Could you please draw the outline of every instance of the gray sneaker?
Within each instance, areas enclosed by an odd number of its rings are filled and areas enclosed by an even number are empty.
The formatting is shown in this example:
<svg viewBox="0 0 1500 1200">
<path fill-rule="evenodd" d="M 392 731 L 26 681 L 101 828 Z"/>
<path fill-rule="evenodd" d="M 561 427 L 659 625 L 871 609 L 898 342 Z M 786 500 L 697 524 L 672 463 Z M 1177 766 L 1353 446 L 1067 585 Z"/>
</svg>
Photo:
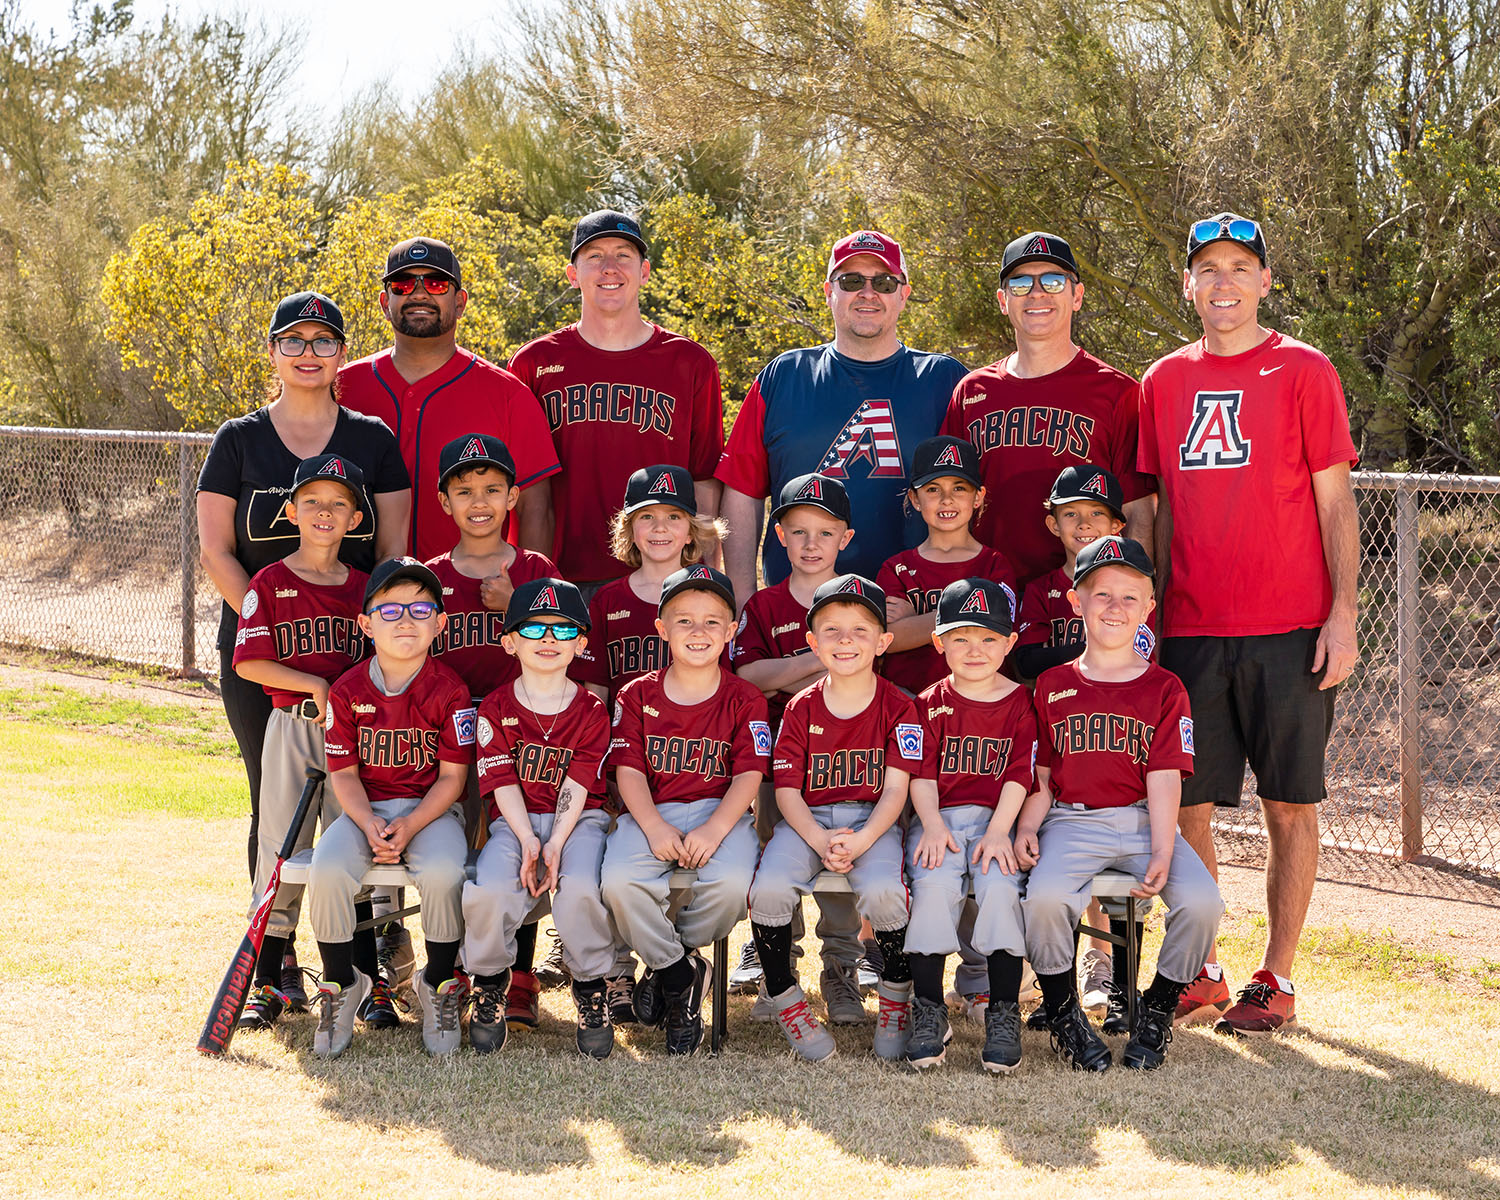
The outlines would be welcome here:
<svg viewBox="0 0 1500 1200">
<path fill-rule="evenodd" d="M 911 1003 L 913 988 L 912 982 L 894 984 L 881 980 L 876 989 L 879 1010 L 874 1037 L 874 1053 L 886 1061 L 900 1061 L 905 1058 L 911 1035 Z"/>
<path fill-rule="evenodd" d="M 738 964 L 730 972 L 728 978 L 729 991 L 739 994 L 749 994 L 756 989 L 763 976 L 754 940 L 747 940 L 742 946 Z"/>
<path fill-rule="evenodd" d="M 865 1023 L 868 1017 L 855 976 L 855 972 L 846 965 L 830 959 L 826 960 L 820 979 L 821 992 L 827 1011 L 829 1023 L 833 1025 L 851 1025 Z"/>
<path fill-rule="evenodd" d="M 773 1023 L 777 1018 L 776 1011 L 771 999 L 766 990 L 763 975 L 759 982 L 757 997 L 750 1011 L 750 1020 L 759 1023 Z"/>
<path fill-rule="evenodd" d="M 358 1009 L 370 992 L 373 983 L 369 977 L 355 967 L 355 981 L 346 987 L 329 981 L 322 982 L 317 992 L 318 1022 L 314 1036 L 313 1053 L 320 1057 L 333 1058 L 342 1054 L 351 1043 Z"/>
<path fill-rule="evenodd" d="M 786 991 L 769 999 L 782 1032 L 793 1049 L 802 1058 L 809 1061 L 822 1061 L 834 1055 L 837 1049 L 832 1035 L 809 1011 L 805 995 L 799 986 L 795 985 Z"/>
<path fill-rule="evenodd" d="M 415 977 L 415 992 L 422 1019 L 422 1036 L 425 1049 L 433 1056 L 452 1054 L 460 1047 L 462 1039 L 461 1019 L 469 1001 L 469 987 L 463 979 L 456 977 L 445 981 L 436 988 L 428 983 L 424 972 Z"/>
<path fill-rule="evenodd" d="M 987 1072 L 1004 1074 L 1010 1072 L 1020 1063 L 1022 1055 L 1021 1032 L 1021 1019 L 1018 1003 L 994 1000 L 985 1010 L 985 1040 L 981 1053 L 981 1064 Z"/>
<path fill-rule="evenodd" d="M 912 1004 L 912 1031 L 907 1050 L 907 1060 L 913 1068 L 920 1070 L 940 1065 L 944 1061 L 947 1043 L 953 1036 L 945 1005 L 914 997 Z"/>
<path fill-rule="evenodd" d="M 1113 977 L 1111 958 L 1091 946 L 1082 956 L 1080 971 L 1083 979 L 1081 1005 L 1086 1012 L 1095 1015 L 1104 1010 L 1108 1004 L 1109 992 Z"/>
<path fill-rule="evenodd" d="M 376 929 L 377 958 L 380 973 L 393 993 L 409 992 L 416 961 L 410 932 L 398 923 L 392 922 Z"/>
</svg>

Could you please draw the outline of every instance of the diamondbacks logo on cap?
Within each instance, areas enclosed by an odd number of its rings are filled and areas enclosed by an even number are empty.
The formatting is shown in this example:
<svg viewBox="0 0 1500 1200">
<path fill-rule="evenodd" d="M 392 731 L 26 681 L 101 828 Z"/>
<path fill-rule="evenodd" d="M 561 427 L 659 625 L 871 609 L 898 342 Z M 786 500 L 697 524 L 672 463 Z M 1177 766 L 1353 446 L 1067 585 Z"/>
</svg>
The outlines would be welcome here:
<svg viewBox="0 0 1500 1200">
<path fill-rule="evenodd" d="M 1121 544 L 1117 539 L 1100 542 L 1097 552 L 1093 556 L 1092 563 L 1096 565 L 1102 562 L 1117 561 L 1122 561 L 1124 556 L 1122 551 Z"/>
<path fill-rule="evenodd" d="M 959 611 L 960 615 L 976 614 L 981 615 L 990 615 L 990 609 L 985 592 L 981 589 L 976 589 L 963 604 Z"/>
<path fill-rule="evenodd" d="M 309 317 L 326 318 L 325 307 L 318 297 L 314 296 L 309 298 L 298 313 L 298 318 Z"/>
<path fill-rule="evenodd" d="M 813 476 L 805 482 L 792 499 L 796 500 L 823 500 L 823 480 L 817 476 Z"/>
<path fill-rule="evenodd" d="M 1036 235 L 1028 242 L 1023 251 L 1025 255 L 1038 254 L 1053 254 L 1046 236 Z"/>
<path fill-rule="evenodd" d="M 1096 473 L 1081 487 L 1081 491 L 1094 493 L 1102 497 L 1107 497 L 1107 488 L 1102 474 Z"/>
<path fill-rule="evenodd" d="M 855 236 L 849 244 L 851 249 L 869 250 L 883 252 L 887 249 L 884 243 L 872 233 L 862 231 Z"/>
<path fill-rule="evenodd" d="M 319 470 L 319 474 L 332 475 L 342 478 L 347 478 L 344 467 L 340 459 L 335 457 L 327 460 Z"/>
<path fill-rule="evenodd" d="M 421 242 L 417 242 L 407 249 L 406 253 L 407 259 L 416 260 L 421 260 L 426 258 L 429 254 L 429 250 L 427 246 Z"/>
<path fill-rule="evenodd" d="M 945 446 L 934 460 L 933 466 L 962 466 L 956 445 L 949 444 Z"/>
<path fill-rule="evenodd" d="M 852 593 L 863 597 L 867 595 L 862 581 L 857 576 L 848 576 L 835 591 L 839 593 Z"/>
<path fill-rule="evenodd" d="M 677 496 L 677 489 L 670 473 L 662 472 L 648 490 L 648 495 L 665 494 Z"/>
<path fill-rule="evenodd" d="M 470 439 L 459 455 L 460 460 L 479 457 L 488 457 L 486 449 L 478 436 Z"/>
<path fill-rule="evenodd" d="M 702 565 L 698 565 L 690 569 L 686 579 L 695 580 L 712 579 L 709 569 Z"/>
<path fill-rule="evenodd" d="M 542 608 L 548 608 L 561 611 L 555 590 L 552 585 L 548 585 L 539 591 L 532 605 L 533 609 Z"/>
</svg>

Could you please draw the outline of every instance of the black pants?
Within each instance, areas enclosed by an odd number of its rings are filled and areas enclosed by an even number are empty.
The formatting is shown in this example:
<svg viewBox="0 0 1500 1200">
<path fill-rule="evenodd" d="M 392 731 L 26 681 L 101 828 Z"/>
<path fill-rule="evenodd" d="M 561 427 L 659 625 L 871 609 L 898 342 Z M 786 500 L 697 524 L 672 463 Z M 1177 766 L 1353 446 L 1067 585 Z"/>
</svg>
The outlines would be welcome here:
<svg viewBox="0 0 1500 1200">
<path fill-rule="evenodd" d="M 261 768 L 265 731 L 272 708 L 271 699 L 260 684 L 247 681 L 236 674 L 232 666 L 233 647 L 220 650 L 220 689 L 225 712 L 245 766 L 250 796 L 250 821 L 248 839 L 248 858 L 250 878 L 253 886 L 258 846 L 258 820 L 261 780 Z"/>
</svg>

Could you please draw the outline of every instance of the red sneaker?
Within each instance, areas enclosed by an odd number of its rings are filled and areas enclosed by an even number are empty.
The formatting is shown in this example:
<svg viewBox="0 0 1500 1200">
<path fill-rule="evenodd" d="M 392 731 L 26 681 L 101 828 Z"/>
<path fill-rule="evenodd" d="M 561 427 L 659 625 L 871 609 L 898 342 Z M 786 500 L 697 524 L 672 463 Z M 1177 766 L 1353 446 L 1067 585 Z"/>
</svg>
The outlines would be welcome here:
<svg viewBox="0 0 1500 1200">
<path fill-rule="evenodd" d="M 1238 1000 L 1215 1025 L 1216 1032 L 1248 1036 L 1266 1036 L 1296 1024 L 1294 994 L 1280 990 L 1273 973 L 1263 969 L 1255 972 L 1249 984 L 1240 992 Z"/>
<path fill-rule="evenodd" d="M 1189 1024 L 1213 1020 L 1229 1008 L 1232 998 L 1221 968 L 1220 978 L 1214 981 L 1204 968 L 1180 996 L 1173 1018 L 1173 1025 Z"/>
<path fill-rule="evenodd" d="M 529 971 L 513 970 L 506 998 L 505 1020 L 508 1025 L 535 1028 L 539 1022 L 539 1005 L 538 1001 L 539 983 L 535 974 Z"/>
</svg>

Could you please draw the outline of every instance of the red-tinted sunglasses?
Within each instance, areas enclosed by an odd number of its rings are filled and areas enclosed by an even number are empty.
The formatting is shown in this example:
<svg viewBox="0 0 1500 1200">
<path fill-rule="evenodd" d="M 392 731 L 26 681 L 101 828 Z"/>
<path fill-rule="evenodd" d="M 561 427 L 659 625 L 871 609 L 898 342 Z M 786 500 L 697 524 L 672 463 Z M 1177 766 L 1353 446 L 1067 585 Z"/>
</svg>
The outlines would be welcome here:
<svg viewBox="0 0 1500 1200">
<path fill-rule="evenodd" d="M 435 275 L 420 276 L 409 275 L 392 277 L 386 281 L 386 286 L 392 294 L 403 297 L 412 295 L 419 282 L 427 294 L 435 296 L 446 295 L 453 286 L 453 280 Z"/>
</svg>

